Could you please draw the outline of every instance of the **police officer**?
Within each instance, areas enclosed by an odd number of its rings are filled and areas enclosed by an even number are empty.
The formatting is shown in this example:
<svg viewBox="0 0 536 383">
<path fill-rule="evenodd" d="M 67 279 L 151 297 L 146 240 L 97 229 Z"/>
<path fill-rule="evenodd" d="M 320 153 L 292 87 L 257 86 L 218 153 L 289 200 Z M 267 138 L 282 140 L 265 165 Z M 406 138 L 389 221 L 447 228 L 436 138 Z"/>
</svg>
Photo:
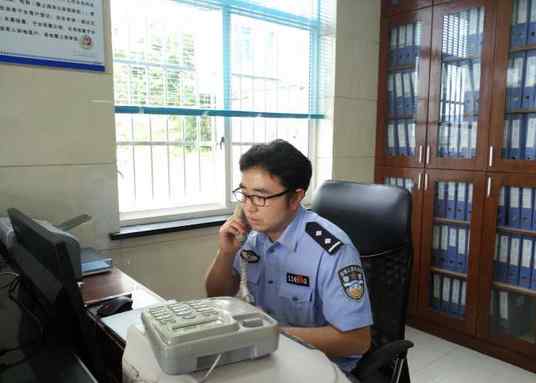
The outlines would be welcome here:
<svg viewBox="0 0 536 383">
<path fill-rule="evenodd" d="M 250 148 L 240 159 L 241 183 L 233 193 L 242 206 L 245 220 L 232 216 L 219 230 L 219 250 L 206 276 L 207 296 L 236 295 L 239 285 L 240 256 L 248 261 L 247 274 L 247 285 L 256 305 L 276 319 L 284 331 L 309 343 L 321 350 L 338 364 L 347 373 L 354 367 L 357 359 L 370 348 L 370 326 L 372 322 L 369 298 L 358 252 L 346 234 L 334 224 L 313 212 L 307 211 L 300 204 L 309 185 L 312 172 L 310 161 L 292 145 L 282 140 L 276 140 L 266 144 L 259 144 Z M 238 238 L 246 235 L 247 239 L 243 244 Z"/>
</svg>

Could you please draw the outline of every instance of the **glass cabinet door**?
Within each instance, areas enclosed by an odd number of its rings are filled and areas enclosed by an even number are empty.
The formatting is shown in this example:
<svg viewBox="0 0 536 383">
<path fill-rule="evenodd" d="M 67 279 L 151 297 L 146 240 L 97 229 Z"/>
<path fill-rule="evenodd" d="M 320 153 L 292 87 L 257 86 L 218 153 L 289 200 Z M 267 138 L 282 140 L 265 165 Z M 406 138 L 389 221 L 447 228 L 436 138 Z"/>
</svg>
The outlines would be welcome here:
<svg viewBox="0 0 536 383">
<path fill-rule="evenodd" d="M 423 167 L 423 147 L 426 135 L 426 125 L 429 61 L 429 53 L 431 30 L 431 8 L 382 20 L 382 43 L 380 57 L 380 89 L 384 89 L 380 95 L 381 102 L 379 102 L 376 157 L 379 165 L 406 167 Z"/>
<path fill-rule="evenodd" d="M 404 12 L 413 11 L 425 7 L 432 5 L 432 0 L 382 0 L 382 16 L 391 16 L 395 14 Z"/>
<path fill-rule="evenodd" d="M 528 172 L 536 172 L 536 1 L 524 0 L 509 0 L 499 2 L 497 12 L 497 38 L 495 59 L 496 63 L 495 77 L 497 84 L 497 92 L 492 111 L 492 121 L 493 133 L 490 138 L 489 159 L 488 165 L 489 169 L 498 170 Z"/>
<path fill-rule="evenodd" d="M 488 113 L 490 96 L 486 90 L 492 50 L 492 31 L 493 11 L 486 1 L 465 1 L 447 4 L 434 8 L 434 35 L 432 45 L 431 83 L 430 93 L 428 142 L 426 149 L 426 162 L 428 167 L 455 169 L 483 169 L 485 160 L 484 149 L 487 139 Z"/>
<path fill-rule="evenodd" d="M 482 195 L 484 187 L 484 175 L 475 173 L 440 171 L 435 170 L 426 172 L 424 183 L 421 264 L 420 308 L 423 316 L 431 320 L 468 333 L 474 333 L 476 317 L 476 301 L 478 284 L 476 279 L 478 275 L 477 265 L 480 241 Z"/>
<path fill-rule="evenodd" d="M 493 175 L 488 178 L 488 192 L 486 200 L 486 222 L 496 222 L 485 229 L 485 239 L 481 268 L 485 277 L 481 279 L 482 305 L 479 326 L 480 335 L 487 337 L 500 344 L 506 345 L 529 355 L 536 354 L 536 269 L 535 253 L 536 245 L 536 211 L 534 203 L 536 196 L 536 176 L 499 175 Z"/>
<path fill-rule="evenodd" d="M 399 168 L 377 167 L 375 171 L 375 183 L 397 186 L 407 189 L 412 195 L 412 231 L 413 253 L 413 258 L 412 275 L 408 311 L 411 316 L 417 314 L 418 294 L 418 279 L 420 263 L 420 224 L 422 204 L 422 193 L 423 171 L 419 169 Z"/>
</svg>

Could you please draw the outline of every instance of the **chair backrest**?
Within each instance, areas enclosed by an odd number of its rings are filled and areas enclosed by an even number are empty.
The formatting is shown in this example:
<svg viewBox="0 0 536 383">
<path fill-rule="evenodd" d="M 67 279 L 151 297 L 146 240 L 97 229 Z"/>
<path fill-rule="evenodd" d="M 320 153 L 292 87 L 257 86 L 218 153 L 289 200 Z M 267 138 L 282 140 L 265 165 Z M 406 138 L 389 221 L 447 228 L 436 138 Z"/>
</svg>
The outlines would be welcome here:
<svg viewBox="0 0 536 383">
<path fill-rule="evenodd" d="M 404 339 L 404 331 L 409 290 L 412 256 L 411 229 L 411 194 L 406 190 L 399 187 L 374 184 L 365 184 L 343 181 L 327 181 L 314 193 L 312 210 L 335 224 L 345 231 L 359 251 L 365 274 L 371 302 L 374 324 L 372 328 L 372 340 L 374 348 L 398 339 Z"/>
</svg>

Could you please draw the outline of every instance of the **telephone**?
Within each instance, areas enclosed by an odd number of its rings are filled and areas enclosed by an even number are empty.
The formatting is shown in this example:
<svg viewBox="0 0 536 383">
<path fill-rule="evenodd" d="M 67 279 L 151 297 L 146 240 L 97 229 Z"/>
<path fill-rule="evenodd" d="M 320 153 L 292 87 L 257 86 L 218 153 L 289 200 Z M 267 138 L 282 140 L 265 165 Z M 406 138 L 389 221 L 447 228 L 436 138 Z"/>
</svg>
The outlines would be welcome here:
<svg viewBox="0 0 536 383">
<path fill-rule="evenodd" d="M 277 321 L 258 308 L 233 297 L 217 297 L 178 302 L 172 301 L 161 305 L 149 307 L 143 310 L 141 318 L 156 358 L 162 370 L 168 374 L 183 374 L 198 370 L 210 368 L 208 376 L 215 366 L 256 358 L 272 353 L 278 348 L 279 334 Z"/>
<path fill-rule="evenodd" d="M 240 283 L 238 292 L 237 297 L 243 300 L 248 303 L 255 304 L 253 295 L 250 294 L 247 284 L 247 270 L 248 260 L 243 258 L 240 254 Z M 234 218 L 239 220 L 250 229 L 249 225 L 246 218 L 241 205 L 239 203 L 235 208 L 233 215 Z M 240 235 L 235 236 L 240 242 L 241 244 L 245 243 L 247 238 L 247 234 Z"/>
</svg>

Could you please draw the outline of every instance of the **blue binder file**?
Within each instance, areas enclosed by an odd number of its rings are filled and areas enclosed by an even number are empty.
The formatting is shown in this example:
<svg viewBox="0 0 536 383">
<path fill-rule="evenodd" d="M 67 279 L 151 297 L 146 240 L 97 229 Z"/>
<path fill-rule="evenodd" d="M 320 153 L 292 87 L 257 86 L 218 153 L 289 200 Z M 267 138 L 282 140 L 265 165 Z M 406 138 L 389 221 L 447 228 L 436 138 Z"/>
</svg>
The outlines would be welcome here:
<svg viewBox="0 0 536 383">
<path fill-rule="evenodd" d="M 466 60 L 461 65 L 461 69 L 463 77 L 463 82 L 464 104 L 464 114 L 469 115 L 474 114 L 474 98 L 473 100 L 474 92 L 474 85 L 473 70 L 471 60 Z"/>
<path fill-rule="evenodd" d="M 533 256 L 533 246 L 534 240 L 529 238 L 523 238 L 522 244 L 521 263 L 519 281 L 519 286 L 525 288 L 530 288 L 531 278 L 531 263 Z"/>
<path fill-rule="evenodd" d="M 457 266 L 458 258 L 457 260 L 458 240 L 457 236 L 458 232 L 457 227 L 449 224 L 449 228 L 448 235 L 449 237 L 447 253 L 447 258 L 448 264 L 446 268 L 452 271 L 457 271 Z"/>
<path fill-rule="evenodd" d="M 530 287 L 531 289 L 536 290 L 536 250 L 534 250 L 532 257 L 532 265 L 531 282 Z"/>
<path fill-rule="evenodd" d="M 511 116 L 509 115 L 505 115 L 504 123 L 503 136 L 503 141 L 501 149 L 501 157 L 504 159 L 508 159 L 510 154 L 510 142 L 509 142 L 511 134 L 510 129 L 511 131 Z"/>
<path fill-rule="evenodd" d="M 510 130 L 509 149 L 509 158 L 512 159 L 519 160 L 521 157 L 521 149 L 520 145 L 521 137 L 521 115 L 517 115 L 512 117 Z"/>
<path fill-rule="evenodd" d="M 470 158 L 474 158 L 476 155 L 477 141 L 478 121 L 478 116 L 475 116 L 477 117 L 471 119 L 470 132 Z"/>
<path fill-rule="evenodd" d="M 527 109 L 534 108 L 536 105 L 535 91 L 536 79 L 536 51 L 527 51 L 526 67 L 523 86 L 523 91 L 522 108 Z"/>
<path fill-rule="evenodd" d="M 522 199 L 521 204 L 521 228 L 527 230 L 531 230 L 532 226 L 532 202 L 533 198 L 532 193 L 532 188 L 521 188 Z"/>
<path fill-rule="evenodd" d="M 511 186 L 509 193 L 508 216 L 508 226 L 518 228 L 520 227 L 520 188 Z"/>
<path fill-rule="evenodd" d="M 399 120 L 397 123 L 397 127 L 398 147 L 398 154 L 404 156 L 408 156 L 407 135 L 406 125 L 404 120 Z"/>
<path fill-rule="evenodd" d="M 523 73 L 523 69 L 525 60 L 525 52 L 519 52 L 511 55 L 508 61 L 507 78 L 507 111 L 510 112 L 517 109 L 520 109 L 522 105 Z"/>
<path fill-rule="evenodd" d="M 457 183 L 456 204 L 455 220 L 465 221 L 467 214 L 467 184 L 463 182 Z"/>
<path fill-rule="evenodd" d="M 437 193 L 434 203 L 435 201 L 435 209 L 434 216 L 440 218 L 445 218 L 446 216 L 446 183 L 442 181 L 438 181 L 440 182 L 437 182 Z"/>
<path fill-rule="evenodd" d="M 416 64 L 418 59 L 416 58 L 420 56 L 421 36 L 421 24 L 422 23 L 418 22 L 414 24 L 414 38 L 415 40 L 413 49 L 412 62 L 411 64 Z"/>
<path fill-rule="evenodd" d="M 469 121 L 472 119 L 468 117 L 465 117 L 462 122 L 460 129 L 460 140 L 459 153 L 460 157 L 464 158 L 468 158 L 470 157 L 469 153 L 470 153 L 469 145 L 470 137 L 470 125 Z"/>
<path fill-rule="evenodd" d="M 405 58 L 404 60 L 407 66 L 413 63 L 414 43 L 414 24 L 409 24 L 407 25 L 406 26 L 406 43 Z"/>
<path fill-rule="evenodd" d="M 473 113 L 475 114 L 479 114 L 480 96 L 480 73 L 481 69 L 479 61 L 474 61 L 472 67 L 472 75 L 473 81 L 472 79 L 473 91 Z M 475 121 L 477 120 L 475 117 Z"/>
<path fill-rule="evenodd" d="M 396 149 L 395 134 L 395 122 L 391 121 L 388 124 L 387 133 L 388 137 L 387 147 L 387 151 L 388 155 L 395 156 L 397 153 Z"/>
<path fill-rule="evenodd" d="M 509 309 L 508 304 L 509 306 L 508 292 L 504 291 L 500 291 L 498 292 L 499 296 L 499 326 L 505 329 L 509 328 Z"/>
<path fill-rule="evenodd" d="M 435 225 L 433 227 L 432 249 L 432 265 L 435 267 L 440 267 L 440 241 L 441 229 L 439 226 Z"/>
<path fill-rule="evenodd" d="M 524 46 L 527 42 L 528 22 L 528 0 L 519 0 L 513 2 L 514 4 L 512 18 L 511 43 L 511 48 L 515 48 Z"/>
<path fill-rule="evenodd" d="M 405 113 L 404 108 L 404 97 L 402 81 L 402 73 L 398 72 L 394 74 L 395 82 L 395 93 L 396 101 L 395 106 L 396 114 L 398 117 L 402 117 Z"/>
<path fill-rule="evenodd" d="M 519 268 L 520 260 L 521 240 L 519 236 L 512 236 L 511 241 L 509 258 L 509 262 L 507 274 L 507 283 L 515 286 L 519 286 Z"/>
<path fill-rule="evenodd" d="M 416 112 L 417 106 L 417 99 L 418 87 L 417 89 L 418 83 L 418 76 L 416 71 L 412 71 L 408 72 L 410 83 L 411 94 L 410 101 L 410 107 L 411 113 L 413 117 Z"/>
<path fill-rule="evenodd" d="M 439 274 L 433 274 L 432 291 L 432 298 L 431 300 L 432 308 L 437 311 L 440 309 L 441 285 L 441 278 Z"/>
<path fill-rule="evenodd" d="M 531 1 L 530 12 L 528 26 L 528 30 L 527 43 L 530 45 L 536 44 L 536 3 L 535 1 Z"/>
<path fill-rule="evenodd" d="M 471 222 L 472 216 L 472 209 L 473 203 L 472 205 L 473 199 L 473 184 L 468 184 L 467 189 L 467 221 L 470 222 Z"/>
<path fill-rule="evenodd" d="M 505 200 L 506 188 L 502 186 L 500 190 L 499 197 L 497 215 L 497 225 L 500 226 L 505 226 L 506 224 L 506 217 Z"/>
<path fill-rule="evenodd" d="M 455 271 L 463 273 L 467 273 L 467 247 L 468 249 L 467 242 L 467 228 L 463 227 L 458 227 L 457 259 Z"/>
<path fill-rule="evenodd" d="M 506 282 L 507 277 L 506 273 L 507 273 L 508 262 L 509 244 L 509 237 L 506 235 L 500 235 L 500 245 L 499 252 L 498 261 L 496 265 L 495 276 L 495 280 L 499 282 Z"/>
<path fill-rule="evenodd" d="M 459 309 L 460 316 L 462 316 L 463 317 L 465 313 L 466 299 L 466 281 L 462 281 L 461 284 L 460 303 L 460 311 Z"/>
<path fill-rule="evenodd" d="M 398 50 L 397 65 L 405 65 L 408 63 L 405 61 L 406 53 L 406 27 L 407 26 L 403 25 L 398 28 Z"/>
<path fill-rule="evenodd" d="M 449 313 L 455 316 L 459 316 L 460 306 L 460 288 L 461 282 L 458 278 L 453 278 L 451 284 L 451 297 Z"/>
<path fill-rule="evenodd" d="M 390 34 L 389 56 L 389 62 L 390 66 L 394 66 L 398 65 L 398 28 L 397 29 L 396 27 L 391 29 Z"/>
<path fill-rule="evenodd" d="M 394 79 L 394 75 L 389 73 L 388 78 L 388 109 L 389 117 L 392 118 L 395 116 L 396 110 L 396 99 L 395 92 Z"/>
<path fill-rule="evenodd" d="M 404 115 L 408 117 L 413 115 L 413 96 L 412 91 L 411 80 L 412 72 L 402 72 L 403 89 L 404 99 Z"/>
<path fill-rule="evenodd" d="M 447 183 L 447 205 L 446 218 L 451 219 L 455 219 L 455 206 L 456 202 L 455 198 L 456 192 L 456 183 L 451 181 Z"/>
<path fill-rule="evenodd" d="M 524 159 L 529 160 L 536 160 L 536 113 L 531 113 L 527 115 L 526 127 L 525 144 L 525 148 Z M 536 4 L 536 0 L 535 0 L 535 4 Z"/>
<path fill-rule="evenodd" d="M 459 151 L 459 126 L 457 122 L 457 121 L 450 125 L 449 132 L 449 139 L 448 156 L 454 158 L 458 157 Z"/>
<path fill-rule="evenodd" d="M 415 122 L 416 121 L 410 120 L 407 121 L 408 142 L 408 154 L 411 156 L 415 156 L 416 152 L 415 150 L 416 146 L 415 127 L 416 129 Z"/>
<path fill-rule="evenodd" d="M 448 263 L 447 254 L 449 243 L 449 229 L 447 225 L 442 225 L 441 227 L 440 246 L 440 252 L 439 267 L 445 269 L 449 268 L 448 267 Z"/>
<path fill-rule="evenodd" d="M 449 277 L 443 276 L 442 285 L 442 297 L 440 305 L 440 310 L 447 313 L 449 312 L 449 308 L 451 291 L 451 278 Z"/>
</svg>

